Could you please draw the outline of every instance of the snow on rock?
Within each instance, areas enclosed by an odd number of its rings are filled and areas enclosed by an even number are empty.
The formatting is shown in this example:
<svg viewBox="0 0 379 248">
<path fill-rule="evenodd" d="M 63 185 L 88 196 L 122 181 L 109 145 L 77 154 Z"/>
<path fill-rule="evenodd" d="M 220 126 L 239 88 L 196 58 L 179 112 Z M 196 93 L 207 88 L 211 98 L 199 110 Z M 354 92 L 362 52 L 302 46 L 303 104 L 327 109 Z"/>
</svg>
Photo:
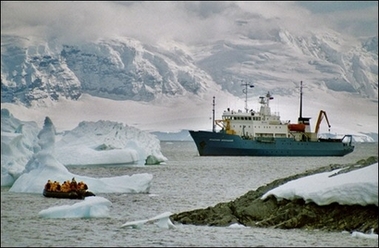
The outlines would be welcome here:
<svg viewBox="0 0 379 248">
<path fill-rule="evenodd" d="M 348 173 L 337 173 L 340 169 L 329 172 L 320 173 L 300 178 L 286 183 L 265 193 L 261 199 L 263 200 L 273 194 L 278 200 L 285 199 L 291 200 L 303 198 L 305 202 L 313 202 L 320 206 L 328 205 L 332 203 L 336 202 L 342 205 L 351 205 L 356 204 L 364 206 L 372 204 L 378 206 L 378 162 L 363 168 L 354 170 Z"/>
</svg>

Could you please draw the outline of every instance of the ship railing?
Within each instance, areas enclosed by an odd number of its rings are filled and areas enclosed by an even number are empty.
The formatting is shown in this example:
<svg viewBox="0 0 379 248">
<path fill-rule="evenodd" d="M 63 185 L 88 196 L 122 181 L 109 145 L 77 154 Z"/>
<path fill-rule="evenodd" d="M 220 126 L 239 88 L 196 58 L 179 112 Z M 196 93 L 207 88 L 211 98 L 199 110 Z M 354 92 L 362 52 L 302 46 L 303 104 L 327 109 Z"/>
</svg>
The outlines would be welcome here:
<svg viewBox="0 0 379 248">
<path fill-rule="evenodd" d="M 341 138 L 319 138 L 318 140 L 321 142 L 334 142 L 343 143 L 344 146 L 352 146 L 353 138 L 353 136 L 351 135 L 345 135 Z"/>
</svg>

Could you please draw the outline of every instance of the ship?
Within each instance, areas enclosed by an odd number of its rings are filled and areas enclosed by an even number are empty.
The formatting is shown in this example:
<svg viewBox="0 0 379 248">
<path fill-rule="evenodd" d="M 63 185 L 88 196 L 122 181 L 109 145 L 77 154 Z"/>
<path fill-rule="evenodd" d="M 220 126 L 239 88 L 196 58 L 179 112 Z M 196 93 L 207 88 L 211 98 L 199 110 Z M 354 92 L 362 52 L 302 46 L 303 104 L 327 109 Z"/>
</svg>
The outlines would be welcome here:
<svg viewBox="0 0 379 248">
<path fill-rule="evenodd" d="M 302 117 L 302 107 L 303 85 L 301 80 L 300 85 L 300 111 L 297 123 L 293 123 L 281 120 L 279 114 L 275 113 L 271 114 L 270 103 L 274 98 L 269 91 L 265 96 L 259 96 L 260 110 L 256 111 L 247 108 L 247 87 L 255 87 L 247 83 L 241 84 L 246 87 L 243 91 L 246 95 L 245 106 L 245 111 L 240 110 L 234 111 L 229 108 L 223 111 L 221 119 L 215 121 L 215 99 L 213 96 L 213 126 L 211 131 L 195 130 L 188 130 L 195 143 L 200 156 L 309 156 L 344 156 L 354 151 L 353 139 L 352 135 L 347 134 L 340 138 L 323 138 L 319 136 L 320 124 L 324 118 L 327 123 L 330 131 L 331 126 L 325 110 L 320 110 L 314 132 L 311 131 L 310 121 L 311 117 Z M 221 129 L 216 132 L 216 125 Z"/>
</svg>

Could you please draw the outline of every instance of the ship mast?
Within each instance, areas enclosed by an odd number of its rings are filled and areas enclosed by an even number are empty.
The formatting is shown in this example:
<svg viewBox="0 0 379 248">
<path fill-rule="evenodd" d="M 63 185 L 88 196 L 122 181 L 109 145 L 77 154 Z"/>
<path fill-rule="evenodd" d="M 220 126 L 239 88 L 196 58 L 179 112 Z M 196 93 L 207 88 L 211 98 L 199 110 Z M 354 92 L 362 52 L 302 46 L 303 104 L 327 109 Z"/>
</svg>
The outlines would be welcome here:
<svg viewBox="0 0 379 248">
<path fill-rule="evenodd" d="M 215 96 L 213 96 L 213 108 L 212 123 L 212 131 L 215 132 Z"/>
<path fill-rule="evenodd" d="M 302 114 L 302 105 L 303 89 L 303 83 L 304 82 L 300 81 L 300 108 L 298 122 L 300 124 L 304 124 L 309 126 L 309 122 L 310 118 L 308 117 L 303 117 Z"/>
<path fill-rule="evenodd" d="M 302 116 L 302 93 L 303 95 L 302 88 L 302 80 L 300 83 L 300 108 L 299 117 L 301 120 Z"/>
<path fill-rule="evenodd" d="M 244 94 L 245 92 L 245 109 L 246 113 L 248 112 L 247 101 L 247 87 L 249 86 L 251 88 L 255 87 L 253 86 L 255 85 L 250 85 L 252 84 L 245 82 L 247 83 L 242 83 L 242 86 L 245 86 L 245 89 L 241 90 L 243 91 Z"/>
</svg>

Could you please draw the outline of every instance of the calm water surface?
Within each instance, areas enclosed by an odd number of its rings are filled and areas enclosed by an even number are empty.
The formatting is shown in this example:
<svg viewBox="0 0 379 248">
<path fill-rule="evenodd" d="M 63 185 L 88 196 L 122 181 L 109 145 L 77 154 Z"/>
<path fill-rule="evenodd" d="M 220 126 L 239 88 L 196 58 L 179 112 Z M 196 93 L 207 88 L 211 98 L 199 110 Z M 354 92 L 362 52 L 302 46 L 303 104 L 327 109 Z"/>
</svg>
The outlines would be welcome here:
<svg viewBox="0 0 379 248">
<path fill-rule="evenodd" d="M 168 230 L 160 228 L 153 224 L 146 224 L 140 229 L 120 228 L 125 222 L 150 218 L 167 211 L 175 213 L 212 206 L 220 202 L 227 202 L 274 180 L 330 164 L 354 163 L 370 156 L 378 156 L 378 143 L 357 143 L 355 151 L 343 157 L 199 157 L 193 142 L 161 142 L 162 153 L 168 158 L 167 164 L 156 166 L 135 167 L 129 166 L 85 167 L 68 168 L 75 174 L 96 177 L 107 177 L 140 173 L 150 173 L 154 176 L 150 194 L 96 194 L 111 200 L 110 218 L 76 219 L 43 219 L 38 217 L 39 212 L 52 206 L 71 205 L 80 200 L 46 198 L 41 195 L 9 192 L 9 188 L 2 187 L 1 194 L 1 246 L 114 246 L 224 246 L 330 246 L 337 247 L 378 246 L 378 240 L 353 238 L 349 233 L 299 230 L 284 230 L 268 228 L 236 228 L 197 226 L 176 224 L 177 228 Z"/>
</svg>

